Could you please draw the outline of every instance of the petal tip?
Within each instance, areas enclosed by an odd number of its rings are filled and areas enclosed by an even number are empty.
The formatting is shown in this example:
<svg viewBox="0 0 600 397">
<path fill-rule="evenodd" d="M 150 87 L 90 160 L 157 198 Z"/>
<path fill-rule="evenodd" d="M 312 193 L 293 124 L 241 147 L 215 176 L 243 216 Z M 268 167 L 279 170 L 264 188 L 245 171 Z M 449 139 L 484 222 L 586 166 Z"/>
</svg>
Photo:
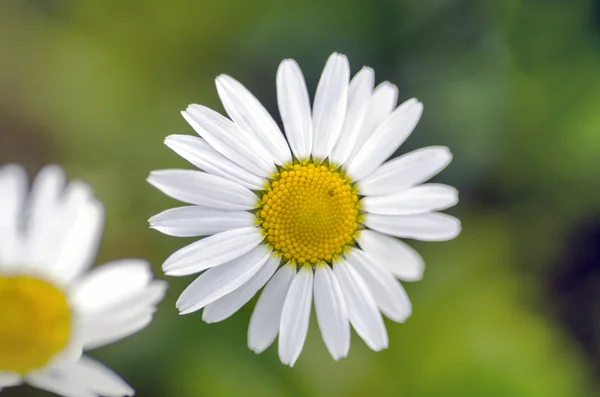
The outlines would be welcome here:
<svg viewBox="0 0 600 397">
<path fill-rule="evenodd" d="M 249 341 L 248 344 L 249 349 L 255 353 L 256 354 L 260 354 L 265 351 L 268 346 L 262 346 L 257 343 L 253 343 Z"/>
</svg>

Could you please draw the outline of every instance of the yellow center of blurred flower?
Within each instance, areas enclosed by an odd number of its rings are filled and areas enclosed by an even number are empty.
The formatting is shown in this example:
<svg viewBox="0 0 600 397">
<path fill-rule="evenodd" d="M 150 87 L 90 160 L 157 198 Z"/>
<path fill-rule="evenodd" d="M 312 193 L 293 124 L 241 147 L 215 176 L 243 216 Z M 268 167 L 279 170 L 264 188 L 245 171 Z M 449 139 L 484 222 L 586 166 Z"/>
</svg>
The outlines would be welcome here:
<svg viewBox="0 0 600 397">
<path fill-rule="evenodd" d="M 66 345 L 70 335 L 71 313 L 65 295 L 59 289 L 45 281 L 32 277 L 31 276 L 0 276 L 0 371 L 10 371 L 24 374 L 30 371 L 45 366 L 55 354 L 62 350 Z"/>
<path fill-rule="evenodd" d="M 302 263 L 330 262 L 333 258 L 342 253 L 346 247 L 353 244 L 360 220 L 359 199 L 356 188 L 352 186 L 350 179 L 339 170 L 325 163 L 317 164 L 311 161 L 307 161 L 280 168 L 270 181 L 260 199 L 257 217 L 269 245 L 287 259 Z"/>
</svg>

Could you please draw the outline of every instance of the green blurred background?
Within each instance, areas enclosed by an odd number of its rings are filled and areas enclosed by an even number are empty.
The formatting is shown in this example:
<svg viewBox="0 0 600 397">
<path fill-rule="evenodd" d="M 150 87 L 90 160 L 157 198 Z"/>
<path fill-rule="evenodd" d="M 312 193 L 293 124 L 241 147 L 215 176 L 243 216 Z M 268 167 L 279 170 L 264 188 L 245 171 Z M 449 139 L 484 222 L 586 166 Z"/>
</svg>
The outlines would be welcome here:
<svg viewBox="0 0 600 397">
<path fill-rule="evenodd" d="M 449 212 L 462 218 L 464 231 L 454 242 L 415 244 L 427 262 L 424 281 L 406 285 L 413 302 L 414 314 L 405 325 L 387 322 L 391 347 L 380 353 L 371 352 L 354 333 L 350 357 L 336 363 L 328 355 L 313 317 L 305 349 L 293 370 L 279 364 L 275 345 L 258 357 L 246 347 L 246 330 L 254 301 L 235 316 L 216 325 L 203 324 L 200 313 L 179 317 L 173 302 L 192 278 L 170 279 L 170 292 L 150 327 L 131 338 L 91 353 L 123 376 L 136 388 L 138 396 L 237 396 L 576 397 L 600 396 L 600 73 L 600 1 L 570 0 L 301 1 L 103 0 L 0 0 L 0 163 L 20 162 L 33 173 L 46 163 L 62 163 L 71 178 L 87 179 L 107 206 L 106 232 L 97 263 L 120 257 L 144 257 L 151 260 L 159 277 L 162 260 L 189 240 L 168 237 L 148 229 L 146 221 L 151 215 L 177 204 L 144 182 L 150 169 L 190 167 L 161 143 L 169 133 L 194 134 L 178 113 L 190 103 L 201 103 L 222 111 L 212 79 L 222 72 L 238 78 L 263 101 L 276 118 L 275 71 L 282 58 L 294 58 L 301 64 L 312 94 L 327 56 L 335 50 L 348 55 L 354 73 L 364 64 L 375 68 L 377 81 L 389 80 L 399 85 L 401 101 L 416 95 L 426 106 L 421 123 L 400 152 L 435 144 L 450 146 L 455 161 L 437 180 L 459 187 L 462 202 Z M 47 396 L 42 392 L 25 387 L 4 390 L 5 396 Z"/>
</svg>

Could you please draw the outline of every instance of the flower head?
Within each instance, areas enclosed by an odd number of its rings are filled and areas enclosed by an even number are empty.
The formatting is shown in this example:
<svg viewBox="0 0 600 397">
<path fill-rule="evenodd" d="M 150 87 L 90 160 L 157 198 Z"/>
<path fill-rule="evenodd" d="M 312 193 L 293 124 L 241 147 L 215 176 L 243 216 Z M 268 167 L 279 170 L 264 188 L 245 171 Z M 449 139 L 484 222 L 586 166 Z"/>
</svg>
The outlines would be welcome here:
<svg viewBox="0 0 600 397">
<path fill-rule="evenodd" d="M 447 166 L 452 156 L 446 147 L 426 147 L 386 162 L 411 133 L 419 121 L 424 106 L 413 98 L 396 107 L 397 88 L 387 81 L 374 88 L 374 71 L 366 66 L 350 80 L 349 62 L 343 54 L 331 54 L 318 84 L 312 109 L 303 76 L 295 60 L 283 60 L 277 73 L 277 99 L 286 136 L 260 102 L 243 85 L 227 75 L 216 78 L 217 89 L 229 118 L 200 105 L 191 105 L 181 114 L 201 137 L 174 135 L 165 138 L 167 146 L 202 170 L 165 170 L 152 172 L 148 181 L 167 195 L 192 205 L 168 210 L 149 219 L 152 227 L 171 236 L 207 236 L 173 253 L 162 266 L 167 275 L 180 276 L 203 272 L 183 293 L 176 304 L 182 315 L 202 309 L 205 322 L 223 321 L 244 305 L 265 285 L 249 324 L 248 345 L 257 353 L 267 348 L 279 334 L 279 355 L 282 362 L 291 366 L 296 362 L 305 341 L 313 299 L 319 325 L 326 346 L 335 359 L 347 356 L 350 342 L 350 323 L 368 346 L 377 351 L 388 347 L 388 338 L 381 314 L 401 323 L 411 315 L 411 304 L 399 281 L 421 280 L 424 266 L 421 256 L 396 237 L 441 242 L 455 237 L 460 231 L 460 221 L 439 211 L 457 204 L 457 190 L 442 184 L 422 184 Z"/>
<path fill-rule="evenodd" d="M 0 330 L 0 388 L 18 385 L 24 383 L 65 396 L 130 396 L 135 393 L 123 380 L 97 361 L 82 355 L 83 351 L 103 346 L 126 337 L 142 329 L 151 321 L 155 307 L 162 298 L 166 287 L 165 282 L 154 280 L 148 263 L 140 259 L 126 259 L 111 262 L 90 270 L 100 241 L 103 224 L 103 208 L 86 184 L 76 181 L 66 184 L 63 170 L 55 166 L 48 166 L 39 173 L 29 193 L 27 189 L 27 176 L 21 167 L 16 165 L 0 166 L 0 316 L 2 323 Z"/>
</svg>

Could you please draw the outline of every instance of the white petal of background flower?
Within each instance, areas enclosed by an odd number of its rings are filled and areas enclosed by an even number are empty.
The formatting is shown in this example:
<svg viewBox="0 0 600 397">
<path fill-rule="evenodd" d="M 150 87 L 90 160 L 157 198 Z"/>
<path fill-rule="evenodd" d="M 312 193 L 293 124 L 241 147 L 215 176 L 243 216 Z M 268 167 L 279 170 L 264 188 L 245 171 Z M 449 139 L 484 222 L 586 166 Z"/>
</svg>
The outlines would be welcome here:
<svg viewBox="0 0 600 397">
<path fill-rule="evenodd" d="M 452 161 L 452 156 L 448 148 L 440 146 L 430 146 L 432 147 L 421 148 L 391 160 L 383 164 L 371 174 L 363 179 L 359 185 L 361 194 L 366 196 L 375 195 L 387 195 L 396 193 L 424 182 L 428 180 L 444 169 Z"/>
<path fill-rule="evenodd" d="M 203 312 L 203 320 L 208 323 L 212 323 L 221 321 L 231 316 L 247 303 L 267 282 L 273 275 L 279 266 L 280 258 L 272 255 L 261 268 L 250 280 L 240 287 L 206 306 Z"/>
<path fill-rule="evenodd" d="M 212 268 L 202 274 L 186 288 L 177 301 L 176 306 L 180 310 L 180 314 L 187 314 L 198 310 L 222 297 L 238 288 L 249 280 L 259 271 L 269 258 L 271 254 L 271 250 L 263 245 L 259 245 L 247 254 L 223 265 Z"/>
<path fill-rule="evenodd" d="M 171 255 L 163 264 L 163 269 L 167 275 L 182 276 L 194 274 L 212 267 L 218 266 L 235 259 L 247 253 L 260 244 L 264 237 L 255 227 L 245 227 L 224 232 L 204 238 L 178 250 Z"/>
<path fill-rule="evenodd" d="M 109 306 L 106 305 L 92 315 L 84 316 L 82 326 L 85 331 L 85 340 L 83 341 L 86 349 L 93 349 L 113 342 L 119 340 L 136 332 L 147 325 L 150 321 L 155 311 L 156 304 L 162 300 L 166 291 L 167 286 L 165 282 L 155 280 L 142 291 L 140 291 L 123 301 Z"/>
<path fill-rule="evenodd" d="M 234 162 L 253 173 L 260 176 L 265 176 L 272 172 L 274 165 L 268 151 L 247 132 L 242 129 L 230 120 L 216 112 L 206 107 L 194 104 L 189 106 L 182 114 L 183 116 L 202 138 L 203 138 L 215 149 Z"/>
<path fill-rule="evenodd" d="M 423 104 L 413 98 L 405 102 L 396 109 L 392 113 L 372 134 L 351 161 L 348 167 L 348 172 L 355 180 L 359 181 L 363 178 L 371 173 L 392 155 L 397 149 L 408 137 L 416 126 L 421 116 L 423 109 Z"/>
<path fill-rule="evenodd" d="M 287 293 L 296 273 L 294 268 L 291 264 L 286 264 L 279 269 L 267 284 L 259 298 L 250 320 L 248 331 L 248 345 L 250 349 L 257 353 L 261 352 L 271 345 L 279 332 L 283 307 Z"/>
<path fill-rule="evenodd" d="M 104 218 L 103 206 L 94 199 L 92 192 L 87 184 L 76 181 L 66 185 L 64 173 L 58 166 L 46 166 L 38 175 L 33 185 L 27 207 L 21 215 L 29 214 L 21 237 L 15 247 L 21 251 L 16 258 L 19 267 L 41 275 L 61 285 L 65 285 L 91 266 L 100 241 Z"/>
<path fill-rule="evenodd" d="M 303 159 L 308 158 L 311 153 L 313 142 L 313 127 L 310 103 L 305 81 L 302 73 L 298 65 L 294 60 L 289 59 L 281 62 L 277 72 L 277 93 L 278 107 L 280 112 L 286 135 L 292 151 L 296 158 Z"/>
<path fill-rule="evenodd" d="M 198 206 L 186 206 L 166 210 L 154 216 L 149 219 L 150 227 L 155 229 L 164 234 L 180 237 L 186 237 L 205 236 L 215 234 L 234 229 L 253 226 L 254 225 L 255 215 L 245 211 L 227 211 Z"/>
<path fill-rule="evenodd" d="M 333 264 L 333 270 L 338 280 L 347 306 L 349 319 L 353 327 L 359 335 L 372 350 L 379 351 L 388 347 L 388 338 L 386 329 L 376 303 L 365 282 L 349 264 L 342 260 Z"/>
<path fill-rule="evenodd" d="M 277 164 L 282 165 L 292 160 L 292 156 L 290 150 L 284 137 L 276 123 L 264 107 L 241 83 L 229 76 L 225 75 L 220 75 L 216 80 L 217 91 L 226 110 L 231 119 L 242 128 L 250 133 L 267 148 Z"/>
<path fill-rule="evenodd" d="M 344 256 L 348 263 L 353 267 L 366 283 L 371 293 L 382 313 L 392 320 L 399 322 L 404 322 L 411 314 L 412 308 L 411 303 L 404 289 L 394 277 L 390 270 L 386 268 L 383 264 L 378 263 L 371 257 L 363 251 L 353 248 Z"/>
<path fill-rule="evenodd" d="M 365 225 L 370 228 L 379 232 L 398 237 L 415 239 L 425 241 L 446 241 L 454 238 L 460 233 L 461 225 L 459 220 L 449 215 L 441 213 L 429 213 L 424 214 L 401 216 L 396 216 L 369 214 L 365 219 Z"/>
<path fill-rule="evenodd" d="M 398 90 L 397 86 L 387 81 L 381 83 L 373 90 L 368 102 L 366 115 L 360 127 L 359 133 L 348 159 L 348 164 L 354 158 L 374 132 L 392 112 L 396 106 L 398 95 Z"/>
<path fill-rule="evenodd" d="M 316 91 L 313 108 L 313 141 L 312 154 L 313 158 L 324 159 L 328 157 L 337 141 L 343 126 L 346 112 L 350 69 L 348 59 L 343 55 L 335 53 L 329 57 L 321 76 Z"/>
<path fill-rule="evenodd" d="M 357 242 L 364 251 L 377 262 L 385 266 L 397 277 L 402 280 L 409 281 L 417 281 L 422 279 L 424 270 L 424 262 L 421 256 L 413 249 L 405 243 L 396 238 L 373 231 L 367 229 L 362 231 L 358 237 Z"/>
<path fill-rule="evenodd" d="M 258 198 L 253 192 L 238 184 L 217 176 L 199 171 L 191 170 L 183 170 L 173 169 L 171 170 L 165 170 L 153 171 L 148 178 L 148 182 L 169 196 L 176 199 L 187 203 L 219 209 L 232 210 L 247 210 L 255 207 Z"/>
<path fill-rule="evenodd" d="M 372 94 L 374 82 L 374 70 L 368 67 L 363 67 L 352 79 L 349 85 L 348 92 L 348 101 L 346 109 L 346 115 L 341 133 L 330 155 L 330 160 L 335 164 L 344 164 L 351 154 L 360 133 L 367 111 L 370 98 Z"/>
<path fill-rule="evenodd" d="M 318 322 L 324 342 L 330 353 L 335 360 L 346 357 L 348 355 L 350 344 L 350 328 L 346 306 L 339 284 L 331 268 L 327 265 L 323 266 L 317 266 L 315 270 L 314 291 L 314 295 L 315 309 Z"/>
<path fill-rule="evenodd" d="M 9 387 L 16 386 L 22 383 L 22 377 L 20 374 L 12 372 L 0 371 L 0 390 L 5 387 Z"/>
<path fill-rule="evenodd" d="M 95 349 L 118 341 L 136 333 L 148 326 L 152 322 L 153 311 L 142 315 L 124 318 L 117 321 L 110 319 L 103 321 L 91 321 L 83 326 L 86 331 L 84 346 L 85 350 Z"/>
<path fill-rule="evenodd" d="M 229 159 L 214 149 L 203 138 L 187 135 L 170 135 L 165 140 L 165 144 L 180 156 L 188 161 L 195 166 L 204 171 L 237 183 L 251 190 L 263 190 L 264 178 L 252 173 Z"/>
<path fill-rule="evenodd" d="M 70 282 L 92 266 L 95 257 L 101 240 L 104 223 L 104 209 L 101 203 L 91 198 L 92 194 L 91 189 L 86 184 L 79 182 L 71 182 L 66 190 L 63 208 L 59 208 L 55 215 L 62 217 L 63 228 L 60 232 L 54 231 L 55 238 L 61 241 L 56 241 L 54 251 L 56 256 L 52 260 L 49 251 L 47 261 L 53 260 L 53 278 L 64 283 Z M 55 219 L 56 224 L 60 224 L 61 220 Z"/>
<path fill-rule="evenodd" d="M 132 396 L 135 394 L 133 389 L 112 371 L 97 361 L 83 355 L 78 362 L 64 364 L 59 370 L 69 381 L 69 383 L 78 385 L 80 388 L 97 395 L 109 397 Z"/>
<path fill-rule="evenodd" d="M 46 223 L 45 218 L 52 215 L 55 208 L 58 204 L 60 195 L 66 184 L 66 177 L 62 168 L 55 165 L 50 165 L 45 167 L 37 174 L 32 185 L 28 200 L 29 202 L 30 219 L 29 232 L 35 232 L 40 233 Z M 37 229 L 38 224 L 43 227 Z"/>
<path fill-rule="evenodd" d="M 106 263 L 94 269 L 72 288 L 71 294 L 74 306 L 82 316 L 83 338 L 86 349 L 93 349 L 119 340 L 140 330 L 150 322 L 155 311 L 155 306 L 164 296 L 166 289 L 166 282 L 153 279 L 149 264 L 145 261 L 140 259 L 123 259 Z"/>
<path fill-rule="evenodd" d="M 146 288 L 153 278 L 152 272 L 147 261 L 140 259 L 119 259 L 94 268 L 72 287 L 71 294 L 71 298 L 74 305 L 84 313 L 91 314 L 111 305 L 120 303 Z"/>
<path fill-rule="evenodd" d="M 60 207 L 59 198 L 66 184 L 66 178 L 64 172 L 60 167 L 52 165 L 43 168 L 34 179 L 28 199 L 27 206 L 28 215 L 26 228 L 27 232 L 27 248 L 26 257 L 23 258 L 27 267 L 32 267 L 50 273 L 49 268 L 53 263 L 49 263 L 48 258 L 55 258 L 54 254 L 58 248 L 57 240 L 60 244 L 61 233 L 48 233 L 49 228 L 58 228 L 67 227 L 69 223 L 60 220 L 56 210 Z M 72 219 L 76 211 L 69 214 Z"/>
<path fill-rule="evenodd" d="M 303 266 L 295 276 L 291 284 L 284 303 L 282 313 L 279 335 L 279 356 L 282 363 L 290 366 L 294 365 L 302 350 L 308 330 L 313 292 L 313 272 L 312 268 Z"/>
<path fill-rule="evenodd" d="M 26 379 L 29 384 L 37 388 L 49 391 L 64 397 L 97 397 L 97 395 L 88 390 L 80 384 L 71 381 L 71 379 L 60 371 L 46 372 L 48 371 L 37 371 L 27 375 Z"/>
<path fill-rule="evenodd" d="M 19 251 L 20 240 L 18 233 L 19 220 L 22 213 L 27 191 L 27 176 L 24 170 L 21 166 L 14 164 L 11 164 L 0 167 L 0 208 L 0 236 L 0 263 L 0 267 L 19 262 L 19 258 L 21 254 Z"/>
<path fill-rule="evenodd" d="M 430 183 L 417 186 L 394 194 L 382 196 L 368 196 L 362 199 L 363 210 L 369 213 L 384 215 L 411 215 L 443 210 L 458 204 L 458 191 L 454 188 L 447 185 Z"/>
</svg>

